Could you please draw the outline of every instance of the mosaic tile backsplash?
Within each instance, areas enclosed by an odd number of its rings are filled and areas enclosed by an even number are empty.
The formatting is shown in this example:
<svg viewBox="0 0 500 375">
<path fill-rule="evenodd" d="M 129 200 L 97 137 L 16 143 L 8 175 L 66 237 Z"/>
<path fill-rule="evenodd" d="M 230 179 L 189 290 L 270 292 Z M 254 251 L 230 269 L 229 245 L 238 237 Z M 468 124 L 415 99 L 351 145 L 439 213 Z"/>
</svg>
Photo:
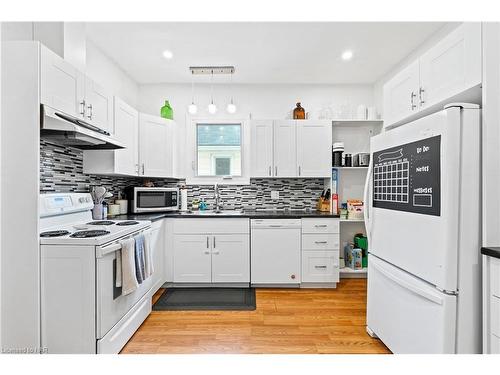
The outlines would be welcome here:
<svg viewBox="0 0 500 375">
<path fill-rule="evenodd" d="M 258 178 L 250 180 L 250 185 L 218 185 L 223 209 L 281 210 L 292 209 L 314 209 L 316 202 L 324 187 L 323 179 L 277 179 Z M 124 177 L 83 174 L 83 154 L 81 150 L 60 145 L 41 139 L 40 146 L 40 193 L 63 192 L 87 192 L 91 186 L 102 185 L 112 192 L 115 196 L 126 187 L 132 185 L 143 185 L 143 179 L 138 177 Z M 188 204 L 195 198 L 204 199 L 211 209 L 214 203 L 214 187 L 210 185 L 188 185 Z M 153 179 L 156 186 L 174 186 L 181 185 L 185 181 L 161 179 Z M 271 200 L 271 193 L 274 189 L 278 191 L 281 197 L 277 200 Z"/>
</svg>

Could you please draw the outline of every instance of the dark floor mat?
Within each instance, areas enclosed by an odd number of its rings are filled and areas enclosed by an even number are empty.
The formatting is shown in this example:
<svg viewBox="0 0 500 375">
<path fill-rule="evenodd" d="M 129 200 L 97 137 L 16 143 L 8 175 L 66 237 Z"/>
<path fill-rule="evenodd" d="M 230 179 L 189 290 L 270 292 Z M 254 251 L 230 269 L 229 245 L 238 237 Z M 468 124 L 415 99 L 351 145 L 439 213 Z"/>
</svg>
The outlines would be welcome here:
<svg viewBox="0 0 500 375">
<path fill-rule="evenodd" d="M 159 311 L 164 310 L 256 310 L 256 305 L 255 288 L 167 288 L 158 300 L 153 306 L 153 310 Z"/>
</svg>

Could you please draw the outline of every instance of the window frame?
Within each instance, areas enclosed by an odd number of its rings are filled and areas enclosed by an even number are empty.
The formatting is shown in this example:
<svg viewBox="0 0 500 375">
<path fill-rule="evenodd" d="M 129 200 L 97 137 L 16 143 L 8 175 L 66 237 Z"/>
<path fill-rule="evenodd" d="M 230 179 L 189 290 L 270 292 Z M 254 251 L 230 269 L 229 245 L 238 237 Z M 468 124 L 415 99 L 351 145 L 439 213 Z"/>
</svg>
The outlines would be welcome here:
<svg viewBox="0 0 500 375">
<path fill-rule="evenodd" d="M 246 185 L 250 184 L 250 128 L 247 120 L 241 118 L 211 117 L 213 118 L 200 117 L 198 118 L 192 117 L 185 123 L 189 126 L 186 130 L 186 144 L 189 157 L 186 160 L 187 163 L 186 184 L 203 185 L 226 184 L 229 185 Z M 241 172 L 241 176 L 197 176 L 198 167 L 197 124 L 220 125 L 225 125 L 238 124 L 241 126 L 240 133 L 240 146 Z"/>
</svg>

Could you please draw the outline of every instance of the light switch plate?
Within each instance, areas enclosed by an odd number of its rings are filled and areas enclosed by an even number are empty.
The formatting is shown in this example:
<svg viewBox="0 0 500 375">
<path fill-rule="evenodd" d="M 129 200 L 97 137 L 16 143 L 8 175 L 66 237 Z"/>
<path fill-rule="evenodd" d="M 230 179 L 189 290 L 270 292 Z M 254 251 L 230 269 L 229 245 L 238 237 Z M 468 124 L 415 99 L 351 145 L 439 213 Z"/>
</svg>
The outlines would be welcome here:
<svg viewBox="0 0 500 375">
<path fill-rule="evenodd" d="M 271 199 L 276 200 L 280 199 L 279 198 L 279 191 L 271 191 Z"/>
</svg>

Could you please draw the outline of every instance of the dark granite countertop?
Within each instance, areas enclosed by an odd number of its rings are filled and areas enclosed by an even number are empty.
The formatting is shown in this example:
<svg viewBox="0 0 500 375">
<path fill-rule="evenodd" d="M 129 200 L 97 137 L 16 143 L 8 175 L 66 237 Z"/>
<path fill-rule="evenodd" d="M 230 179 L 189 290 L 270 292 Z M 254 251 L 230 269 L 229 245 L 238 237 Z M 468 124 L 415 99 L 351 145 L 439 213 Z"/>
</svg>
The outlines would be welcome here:
<svg viewBox="0 0 500 375">
<path fill-rule="evenodd" d="M 330 212 L 308 211 L 300 210 L 266 211 L 245 211 L 235 210 L 236 211 L 227 210 L 220 213 L 216 213 L 212 211 L 174 212 L 171 211 L 150 213 L 117 215 L 109 219 L 124 220 L 146 220 L 155 221 L 167 218 L 240 218 L 263 219 L 274 219 L 297 218 L 338 218 L 339 215 L 328 213 Z"/>
<path fill-rule="evenodd" d="M 481 253 L 484 255 L 490 256 L 492 257 L 499 258 L 500 260 L 500 247 L 484 247 L 481 249 Z"/>
</svg>

